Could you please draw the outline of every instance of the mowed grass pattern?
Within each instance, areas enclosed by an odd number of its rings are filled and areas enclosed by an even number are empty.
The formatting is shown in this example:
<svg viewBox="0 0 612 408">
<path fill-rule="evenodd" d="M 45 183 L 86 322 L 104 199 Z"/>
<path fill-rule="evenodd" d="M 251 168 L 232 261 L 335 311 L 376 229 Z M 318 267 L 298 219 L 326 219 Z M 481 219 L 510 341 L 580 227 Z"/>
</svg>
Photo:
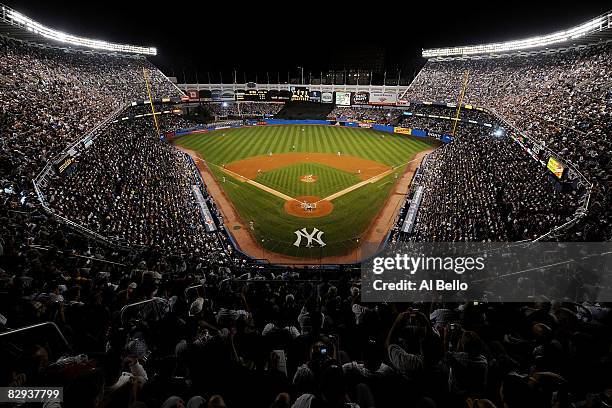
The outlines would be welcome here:
<svg viewBox="0 0 612 408">
<path fill-rule="evenodd" d="M 381 208 L 394 184 L 394 175 L 392 174 L 374 183 L 364 186 L 333 201 L 334 209 L 331 214 L 320 218 L 301 218 L 290 215 L 283 210 L 284 200 L 263 192 L 256 187 L 235 179 L 216 167 L 210 167 L 218 181 L 225 175 L 225 183 L 221 183 L 226 194 L 235 205 L 245 223 L 254 222 L 253 236 L 266 250 L 300 258 L 314 259 L 329 256 L 346 254 L 359 245 L 359 240 Z M 294 231 L 303 228 L 310 231 L 315 227 L 324 232 L 323 239 L 327 246 L 321 248 L 296 247 L 292 245 L 296 238 Z M 265 252 L 250 255 L 257 257 L 265 257 Z M 399 175 L 406 167 L 396 169 Z"/>
<path fill-rule="evenodd" d="M 360 182 L 362 180 L 356 175 L 320 164 L 316 163 L 300 163 L 282 168 L 269 171 L 258 176 L 255 180 L 260 183 L 293 197 L 304 196 L 317 196 L 324 198 L 336 192 L 344 189 Z M 308 183 L 300 181 L 300 177 L 311 174 L 317 177 L 316 182 Z"/>
<path fill-rule="evenodd" d="M 395 173 L 402 174 L 405 166 L 378 181 L 355 190 L 333 201 L 334 209 L 330 215 L 318 218 L 303 218 L 290 215 L 284 212 L 284 200 L 225 174 L 218 166 L 209 166 L 227 195 L 234 204 L 245 224 L 254 223 L 254 236 L 266 250 L 297 257 L 315 259 L 321 257 L 346 254 L 359 245 L 359 241 L 381 209 L 394 185 Z M 438 144 L 434 141 L 380 132 L 367 129 L 345 128 L 330 126 L 263 126 L 249 128 L 225 129 L 207 133 L 190 135 L 175 140 L 177 144 L 196 151 L 207 161 L 218 165 L 227 164 L 250 157 L 272 153 L 305 152 L 335 153 L 339 151 L 343 154 L 371 160 L 393 167 L 404 164 L 411 160 L 417 152 L 432 148 Z M 271 171 L 259 176 L 257 180 L 289 195 L 328 195 L 356 183 L 349 179 L 350 174 L 326 167 L 324 177 L 319 177 L 315 189 L 320 188 L 319 192 L 313 194 L 305 184 L 299 181 L 299 176 L 310 172 L 301 170 L 318 163 L 298 163 L 281 169 Z M 293 246 L 296 236 L 293 231 L 304 228 L 310 231 L 315 227 L 324 232 L 325 247 L 306 248 Z M 323 169 L 317 168 L 311 172 L 318 175 Z M 266 254 L 251 254 L 257 258 Z"/>
<path fill-rule="evenodd" d="M 199 152 L 205 160 L 221 165 L 254 156 L 266 155 L 270 152 L 275 153 L 302 152 L 340 153 L 372 160 L 392 167 L 406 162 L 417 152 L 432 147 L 431 140 L 410 137 L 370 130 L 330 126 L 295 126 L 265 126 L 230 129 L 224 129 L 208 133 L 185 136 L 177 140 L 177 144 Z"/>
</svg>

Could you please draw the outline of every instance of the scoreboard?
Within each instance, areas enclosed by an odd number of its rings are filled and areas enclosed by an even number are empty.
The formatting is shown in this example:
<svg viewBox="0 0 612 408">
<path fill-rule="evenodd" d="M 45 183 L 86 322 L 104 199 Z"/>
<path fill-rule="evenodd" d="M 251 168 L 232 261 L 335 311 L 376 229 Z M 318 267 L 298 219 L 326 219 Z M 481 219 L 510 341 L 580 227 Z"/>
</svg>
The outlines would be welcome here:
<svg viewBox="0 0 612 408">
<path fill-rule="evenodd" d="M 264 101 L 268 100 L 268 90 L 260 90 L 251 89 L 247 90 L 235 90 L 235 97 L 236 101 Z"/>
<path fill-rule="evenodd" d="M 310 97 L 309 88 L 305 87 L 292 87 L 292 93 L 291 100 L 294 101 L 310 101 Z"/>
</svg>

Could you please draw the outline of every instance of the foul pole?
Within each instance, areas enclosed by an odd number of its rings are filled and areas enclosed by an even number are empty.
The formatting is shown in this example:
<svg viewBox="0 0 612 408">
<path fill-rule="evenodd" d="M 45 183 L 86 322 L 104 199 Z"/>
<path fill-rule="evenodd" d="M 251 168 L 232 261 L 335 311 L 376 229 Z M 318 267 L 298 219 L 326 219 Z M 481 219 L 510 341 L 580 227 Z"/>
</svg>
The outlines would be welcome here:
<svg viewBox="0 0 612 408">
<path fill-rule="evenodd" d="M 465 94 L 466 89 L 469 75 L 469 70 L 466 70 L 464 74 L 464 80 L 462 90 L 459 99 L 453 126 L 452 135 L 454 139 L 455 135 L 455 134 L 458 121 Z"/>
<path fill-rule="evenodd" d="M 150 103 L 151 111 L 158 136 L 160 135 L 160 131 L 157 119 L 152 96 L 149 80 L 147 73 L 146 68 L 143 67 L 143 74 L 145 81 Z"/>
</svg>

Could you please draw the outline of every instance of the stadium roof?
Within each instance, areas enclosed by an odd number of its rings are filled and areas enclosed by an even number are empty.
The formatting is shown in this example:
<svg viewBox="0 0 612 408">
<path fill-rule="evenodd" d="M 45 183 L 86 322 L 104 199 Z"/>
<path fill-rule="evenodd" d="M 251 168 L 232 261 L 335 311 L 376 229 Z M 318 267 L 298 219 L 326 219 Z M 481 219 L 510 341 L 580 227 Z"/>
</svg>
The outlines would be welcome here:
<svg viewBox="0 0 612 408">
<path fill-rule="evenodd" d="M 456 58 L 502 54 L 507 54 L 525 51 L 533 51 L 545 49 L 567 47 L 600 42 L 612 39 L 612 10 L 595 18 L 577 26 L 564 30 L 548 34 L 517 40 L 479 45 L 426 49 L 422 50 L 422 56 L 426 58 L 437 58 L 452 57 Z"/>
<path fill-rule="evenodd" d="M 58 45 L 69 46 L 100 51 L 147 55 L 157 55 L 157 48 L 114 43 L 81 37 L 66 33 L 47 27 L 9 7 L 0 3 L 1 8 L 0 13 L 0 35 L 27 41 L 47 43 L 54 45 Z"/>
</svg>

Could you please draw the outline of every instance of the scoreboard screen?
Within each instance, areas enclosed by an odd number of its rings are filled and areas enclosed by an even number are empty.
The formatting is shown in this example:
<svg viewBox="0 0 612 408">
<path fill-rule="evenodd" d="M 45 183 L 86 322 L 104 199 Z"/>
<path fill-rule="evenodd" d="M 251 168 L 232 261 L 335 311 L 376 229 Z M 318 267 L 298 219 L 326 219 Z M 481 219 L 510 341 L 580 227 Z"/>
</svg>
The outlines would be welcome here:
<svg viewBox="0 0 612 408">
<path fill-rule="evenodd" d="M 550 157 L 547 164 L 547 168 L 558 178 L 560 179 L 563 175 L 565 168 L 562 164 L 553 157 Z"/>
<path fill-rule="evenodd" d="M 291 100 L 294 101 L 308 101 L 310 100 L 309 89 L 305 87 L 292 87 L 292 93 Z"/>
<path fill-rule="evenodd" d="M 287 101 L 291 100 L 292 95 L 291 91 L 285 90 L 269 90 L 268 93 L 269 100 L 278 101 Z"/>
<path fill-rule="evenodd" d="M 235 93 L 236 101 L 264 101 L 268 100 L 268 90 L 261 90 L 249 89 L 247 90 L 236 90 Z"/>
</svg>

